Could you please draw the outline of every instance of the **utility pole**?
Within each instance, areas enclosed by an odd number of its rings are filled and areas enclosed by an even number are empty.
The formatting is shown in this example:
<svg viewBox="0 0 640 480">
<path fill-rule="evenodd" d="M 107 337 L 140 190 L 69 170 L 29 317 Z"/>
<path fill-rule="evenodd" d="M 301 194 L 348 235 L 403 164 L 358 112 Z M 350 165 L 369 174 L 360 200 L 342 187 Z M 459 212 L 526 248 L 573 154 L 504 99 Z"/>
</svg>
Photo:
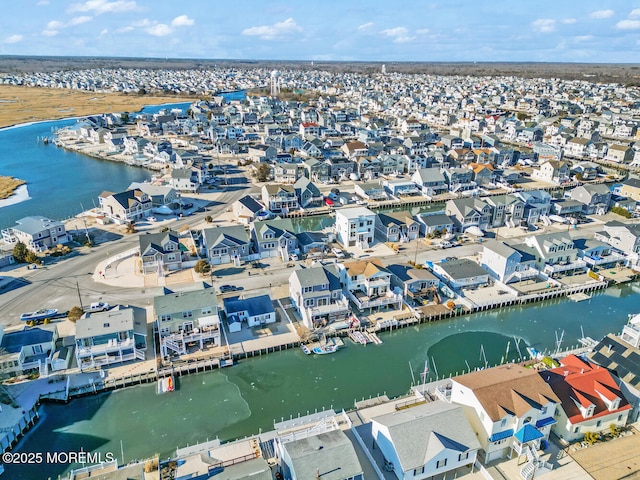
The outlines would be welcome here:
<svg viewBox="0 0 640 480">
<path fill-rule="evenodd" d="M 77 293 L 78 295 L 80 308 L 84 310 L 82 302 L 81 295 L 79 287 L 79 284 L 77 280 L 76 281 Z"/>
</svg>

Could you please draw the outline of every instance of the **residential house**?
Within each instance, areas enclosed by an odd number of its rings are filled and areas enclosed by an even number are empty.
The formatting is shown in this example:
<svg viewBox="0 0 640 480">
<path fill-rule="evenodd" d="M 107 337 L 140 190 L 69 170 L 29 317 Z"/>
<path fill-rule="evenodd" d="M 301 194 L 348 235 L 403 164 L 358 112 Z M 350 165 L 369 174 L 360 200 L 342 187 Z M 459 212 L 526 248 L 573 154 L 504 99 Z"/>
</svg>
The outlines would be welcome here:
<svg viewBox="0 0 640 480">
<path fill-rule="evenodd" d="M 433 264 L 433 272 L 452 288 L 456 290 L 464 288 L 472 288 L 489 284 L 489 273 L 474 261 L 466 258 L 452 260 L 439 262 Z"/>
<path fill-rule="evenodd" d="M 630 146 L 626 145 L 617 144 L 613 144 L 608 146 L 607 153 L 604 159 L 605 160 L 617 163 L 629 163 L 633 160 L 634 154 L 634 150 Z"/>
<path fill-rule="evenodd" d="M 582 260 L 578 259 L 578 251 L 574 245 L 574 241 L 567 232 L 560 232 L 556 233 L 544 234 L 525 237 L 524 244 L 533 249 L 537 269 L 551 276 L 557 274 L 586 269 L 586 263 Z"/>
<path fill-rule="evenodd" d="M 450 192 L 455 193 L 459 191 L 464 191 L 473 189 L 477 186 L 473 179 L 473 171 L 465 168 L 447 168 L 442 171 L 447 182 L 448 186 Z"/>
<path fill-rule="evenodd" d="M 355 194 L 356 194 L 362 198 L 378 201 L 381 200 L 387 200 L 388 196 L 385 187 L 379 183 L 375 182 L 367 182 L 363 183 L 359 183 L 355 184 L 354 189 Z"/>
<path fill-rule="evenodd" d="M 534 169 L 532 176 L 537 179 L 551 183 L 556 183 L 560 184 L 569 181 L 571 177 L 571 173 L 569 164 L 563 161 L 548 160 L 542 163 L 538 169 Z"/>
<path fill-rule="evenodd" d="M 621 183 L 619 190 L 619 194 L 625 197 L 630 198 L 637 202 L 640 202 L 640 179 L 634 176 L 630 176 L 625 180 Z"/>
<path fill-rule="evenodd" d="M 302 165 L 305 171 L 305 176 L 315 182 L 325 183 L 328 181 L 330 172 L 330 165 L 325 162 L 320 160 L 316 158 L 305 158 Z"/>
<path fill-rule="evenodd" d="M 178 292 L 168 291 L 164 294 L 154 298 L 154 312 L 158 334 L 159 334 L 160 354 L 162 358 L 172 355 L 183 355 L 189 352 L 189 347 L 196 347 L 202 350 L 206 344 L 221 346 L 220 324 L 216 291 L 212 288 L 208 288 L 204 285 L 200 285 L 198 289 Z"/>
<path fill-rule="evenodd" d="M 398 180 L 383 180 L 383 184 L 386 190 L 391 196 L 395 197 L 412 196 L 420 194 L 420 190 L 413 181 L 400 179 Z"/>
<path fill-rule="evenodd" d="M 564 147 L 564 153 L 568 156 L 577 158 L 581 158 L 586 156 L 588 147 L 594 143 L 589 138 L 575 137 L 567 141 L 566 145 Z"/>
<path fill-rule="evenodd" d="M 349 179 L 352 173 L 356 172 L 356 165 L 355 161 L 339 156 L 328 158 L 325 162 L 329 167 L 329 179 L 337 182 Z"/>
<path fill-rule="evenodd" d="M 604 184 L 589 184 L 576 187 L 568 192 L 570 198 L 583 204 L 582 214 L 587 215 L 595 214 L 598 215 L 603 215 L 607 213 L 611 201 L 612 193 L 608 186 Z"/>
<path fill-rule="evenodd" d="M 422 168 L 415 171 L 411 177 L 412 181 L 421 188 L 422 194 L 429 197 L 443 193 L 447 191 L 448 187 L 445 177 L 440 168 L 434 168 Z"/>
<path fill-rule="evenodd" d="M 572 200 L 563 199 L 559 199 L 553 201 L 551 205 L 551 212 L 564 217 L 578 217 L 582 215 L 582 209 L 584 205 L 580 202 Z"/>
<path fill-rule="evenodd" d="M 342 266 L 340 273 L 341 282 L 348 297 L 360 311 L 370 311 L 374 308 L 384 308 L 399 309 L 402 304 L 402 295 L 391 290 L 391 273 L 380 263 L 379 259 L 345 262 Z"/>
<path fill-rule="evenodd" d="M 453 232 L 455 223 L 453 219 L 449 216 L 444 214 L 433 214 L 425 213 L 417 215 L 417 220 L 420 226 L 420 235 L 426 237 L 430 237 L 449 234 Z"/>
<path fill-rule="evenodd" d="M 379 212 L 376 218 L 375 232 L 379 239 L 384 242 L 407 242 L 415 239 L 419 237 L 420 224 L 413 217 L 408 210 L 398 212 Z"/>
<path fill-rule="evenodd" d="M 346 143 L 341 147 L 341 151 L 350 159 L 355 159 L 355 158 L 369 155 L 369 150 L 366 144 L 360 141 L 351 141 Z"/>
<path fill-rule="evenodd" d="M 296 181 L 293 186 L 298 203 L 303 208 L 317 207 L 322 205 L 323 201 L 323 195 L 315 184 L 308 178 L 303 176 Z"/>
<path fill-rule="evenodd" d="M 202 230 L 202 241 L 205 254 L 211 265 L 219 265 L 233 262 L 237 267 L 241 261 L 245 261 L 251 257 L 251 243 L 249 235 L 244 226 L 223 226 L 219 227 L 206 228 Z"/>
<path fill-rule="evenodd" d="M 264 211 L 264 206 L 260 202 L 250 195 L 246 195 L 233 203 L 232 206 L 233 218 L 237 221 L 244 224 L 249 224 L 258 218 L 259 214 Z"/>
<path fill-rule="evenodd" d="M 297 198 L 295 189 L 293 185 L 273 184 L 269 183 L 262 186 L 262 202 L 270 212 L 278 214 L 283 213 L 285 214 L 294 210 L 298 210 L 300 206 Z"/>
<path fill-rule="evenodd" d="M 336 210 L 335 219 L 335 228 L 337 239 L 344 247 L 357 247 L 362 249 L 366 249 L 373 243 L 376 219 L 376 214 L 367 208 L 361 207 L 355 207 L 353 208 L 344 208 Z"/>
<path fill-rule="evenodd" d="M 103 312 L 87 313 L 76 322 L 75 344 L 77 365 L 81 370 L 130 361 L 142 361 L 146 360 L 147 340 L 147 313 L 144 308 L 134 307 L 125 307 L 120 305 Z"/>
<path fill-rule="evenodd" d="M 451 217 L 459 231 L 464 231 L 472 227 L 476 227 L 482 230 L 488 229 L 492 214 L 492 207 L 483 199 L 475 197 L 469 198 L 460 198 L 447 201 L 445 207 L 445 214 Z"/>
<path fill-rule="evenodd" d="M 179 201 L 180 195 L 178 191 L 170 186 L 160 185 L 156 185 L 149 183 L 139 182 L 135 182 L 128 186 L 127 191 L 138 190 L 146 194 L 151 201 L 152 207 L 158 207 L 172 204 Z"/>
<path fill-rule="evenodd" d="M 484 198 L 487 204 L 492 207 L 490 225 L 492 228 L 504 226 L 513 227 L 520 225 L 524 215 L 525 209 L 525 204 L 521 199 L 514 195 L 495 195 Z"/>
<path fill-rule="evenodd" d="M 488 164 L 474 163 L 469 163 L 468 168 L 472 170 L 473 174 L 472 178 L 476 185 L 481 186 L 485 186 L 489 184 L 493 183 L 495 174 L 492 166 Z"/>
<path fill-rule="evenodd" d="M 274 182 L 285 184 L 293 184 L 302 175 L 303 169 L 302 164 L 300 163 L 282 161 L 278 161 L 272 168 Z"/>
<path fill-rule="evenodd" d="M 271 299 L 269 295 L 261 295 L 256 297 L 241 298 L 237 297 L 228 297 L 223 300 L 223 307 L 225 312 L 226 320 L 230 332 L 237 332 L 241 330 L 243 321 L 250 327 L 262 326 L 276 322 L 276 313 Z"/>
<path fill-rule="evenodd" d="M 637 265 L 640 254 L 640 225 L 636 224 L 628 224 L 616 221 L 612 221 L 603 225 L 604 231 L 595 232 L 594 238 L 607 243 L 618 250 L 624 253 L 628 257 L 630 265 Z"/>
<path fill-rule="evenodd" d="M 0 326 L 0 372 L 9 376 L 21 375 L 36 369 L 41 375 L 46 376 L 52 361 L 56 342 L 59 337 L 56 324 L 51 324 L 34 327 L 26 326 L 22 329 L 9 332 L 4 332 L 4 326 Z"/>
<path fill-rule="evenodd" d="M 195 168 L 176 168 L 171 171 L 170 182 L 171 187 L 181 192 L 196 192 L 202 184 L 202 179 Z"/>
<path fill-rule="evenodd" d="M 529 248 L 523 248 L 519 245 L 508 245 L 503 242 L 495 240 L 491 240 L 483 243 L 483 249 L 481 255 L 480 265 L 493 277 L 506 284 L 515 281 L 524 280 L 537 277 L 538 273 L 536 266 L 535 256 L 531 252 Z"/>
<path fill-rule="evenodd" d="M 172 271 L 179 270 L 182 266 L 183 248 L 180 243 L 178 234 L 170 230 L 166 232 L 152 233 L 147 232 L 138 237 L 140 256 L 142 260 L 142 273 L 146 274 L 151 273 L 156 273 L 161 276 L 167 271 Z"/>
<path fill-rule="evenodd" d="M 560 366 L 540 373 L 541 377 L 551 388 L 561 402 L 561 406 L 557 411 L 556 422 L 552 427 L 552 431 L 560 438 L 568 442 L 582 439 L 587 432 L 597 433 L 610 431 L 611 425 L 617 428 L 625 426 L 632 407 L 622 393 L 611 373 L 605 368 L 573 355 L 569 355 L 560 360 Z"/>
<path fill-rule="evenodd" d="M 410 266 L 397 264 L 388 265 L 387 269 L 392 273 L 391 282 L 392 287 L 399 287 L 402 291 L 404 296 L 414 297 L 423 294 L 428 291 L 431 291 L 439 286 L 440 280 L 431 272 L 427 269 L 421 268 L 414 268 Z"/>
<path fill-rule="evenodd" d="M 468 471 L 464 467 L 472 466 L 476 460 L 477 453 L 481 446 L 461 406 L 435 401 L 371 418 L 371 433 L 375 444 L 370 449 L 380 451 L 384 458 L 386 470 L 393 472 L 398 479 L 413 479 L 418 480 L 434 478 L 457 478 L 456 470 L 461 469 L 458 474 L 463 475 Z"/>
<path fill-rule="evenodd" d="M 247 154 L 250 159 L 255 162 L 261 162 L 263 161 L 270 162 L 276 159 L 277 153 L 277 149 L 272 146 L 262 144 L 258 144 L 249 146 Z"/>
<path fill-rule="evenodd" d="M 538 451 L 542 441 L 548 441 L 551 425 L 557 422 L 554 417 L 560 400 L 535 369 L 528 369 L 516 364 L 507 364 L 496 367 L 477 371 L 452 378 L 448 400 L 453 403 L 466 406 L 465 412 L 482 447 L 481 460 L 486 463 L 503 458 Z M 536 457 L 531 454 L 530 459 Z"/>
<path fill-rule="evenodd" d="M 522 222 L 531 225 L 535 224 L 543 218 L 541 217 L 547 217 L 551 210 L 551 196 L 546 190 L 535 190 L 531 191 L 527 191 L 517 192 L 512 194 L 523 202 L 524 202 L 524 208 Z"/>
<path fill-rule="evenodd" d="M 256 253 L 260 253 L 260 258 L 280 257 L 283 261 L 289 261 L 290 255 L 299 253 L 298 241 L 294 231 L 293 225 L 291 219 L 272 219 L 274 220 L 256 221 L 251 224 L 251 236 Z"/>
<path fill-rule="evenodd" d="M 289 287 L 290 297 L 303 322 L 307 328 L 313 329 L 344 320 L 350 312 L 349 304 L 342 290 L 339 268 L 337 264 L 328 264 L 326 265 L 295 270 L 289 278 Z"/>
<path fill-rule="evenodd" d="M 29 251 L 38 253 L 60 244 L 64 244 L 70 241 L 64 223 L 40 216 L 28 216 L 16 221 L 16 225 L 10 228 L 2 230 L 2 235 L 5 242 L 14 245 L 19 242 L 23 243 Z"/>
<path fill-rule="evenodd" d="M 153 205 L 150 196 L 146 193 L 139 189 L 135 189 L 118 193 L 104 192 L 100 194 L 99 199 L 100 209 L 103 215 L 112 221 L 119 224 L 126 224 L 146 217 L 150 215 Z"/>
</svg>

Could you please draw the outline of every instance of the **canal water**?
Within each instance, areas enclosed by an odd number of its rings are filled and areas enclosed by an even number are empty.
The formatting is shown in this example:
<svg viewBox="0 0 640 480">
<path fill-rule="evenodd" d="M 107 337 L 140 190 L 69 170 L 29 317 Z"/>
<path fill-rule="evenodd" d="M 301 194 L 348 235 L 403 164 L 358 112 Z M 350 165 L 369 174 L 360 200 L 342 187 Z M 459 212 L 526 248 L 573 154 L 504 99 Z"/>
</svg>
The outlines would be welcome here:
<svg viewBox="0 0 640 480">
<path fill-rule="evenodd" d="M 247 359 L 228 369 L 180 377 L 174 393 L 157 395 L 153 383 L 71 401 L 68 405 L 43 405 L 38 425 L 19 443 L 17 451 L 32 452 L 88 450 L 112 454 L 127 461 L 159 453 L 162 459 L 174 454 L 176 448 L 218 437 L 226 441 L 273 428 L 272 422 L 325 408 L 351 408 L 356 400 L 385 393 L 391 397 L 407 393 L 413 380 L 420 382 L 425 363 L 429 359 L 428 379 L 452 375 L 467 369 L 497 364 L 506 356 L 509 343 L 509 359 L 517 359 L 516 338 L 523 353 L 525 344 L 541 350 L 554 350 L 557 337 L 563 336 L 562 348 L 576 345 L 582 329 L 585 335 L 598 339 L 610 332 L 620 332 L 630 313 L 640 311 L 635 285 L 609 288 L 593 296 L 591 300 L 577 303 L 567 300 L 556 300 L 467 316 L 381 333 L 382 346 L 349 344 L 334 355 L 306 356 L 297 349 Z M 8 478 L 40 478 L 42 469 L 7 466 Z M 47 465 L 47 475 L 53 478 L 68 471 L 69 465 Z"/>
<path fill-rule="evenodd" d="M 26 181 L 30 199 L 13 205 L 8 205 L 0 208 L 0 228 L 12 227 L 18 219 L 31 215 L 42 215 L 55 219 L 65 219 L 97 205 L 99 194 L 104 191 L 122 191 L 132 182 L 144 181 L 150 178 L 150 171 L 141 168 L 129 166 L 123 163 L 95 159 L 59 148 L 51 144 L 47 145 L 37 140 L 45 137 L 50 138 L 56 130 L 76 123 L 77 119 L 65 119 L 24 125 L 0 130 L 0 175 L 16 177 Z M 189 104 L 181 103 L 147 107 L 141 111 L 153 114 L 163 108 L 187 108 Z"/>
</svg>

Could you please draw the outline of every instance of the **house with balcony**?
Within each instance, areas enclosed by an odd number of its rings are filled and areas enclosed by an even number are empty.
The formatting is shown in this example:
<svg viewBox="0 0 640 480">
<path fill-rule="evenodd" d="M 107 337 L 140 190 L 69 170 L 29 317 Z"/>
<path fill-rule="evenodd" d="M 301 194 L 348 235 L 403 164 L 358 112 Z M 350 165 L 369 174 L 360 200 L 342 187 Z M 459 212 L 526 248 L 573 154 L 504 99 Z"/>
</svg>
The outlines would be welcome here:
<svg viewBox="0 0 640 480">
<path fill-rule="evenodd" d="M 411 177 L 412 181 L 420 188 L 422 194 L 429 197 L 443 193 L 449 190 L 445 177 L 440 168 L 433 167 L 431 168 L 421 168 L 415 171 Z"/>
<path fill-rule="evenodd" d="M 293 185 L 275 184 L 268 183 L 262 186 L 262 195 L 261 199 L 267 210 L 277 214 L 285 214 L 291 211 L 298 210 L 300 207 L 294 186 Z"/>
<path fill-rule="evenodd" d="M 340 272 L 337 264 L 328 264 L 321 266 L 295 270 L 289 278 L 289 294 L 294 306 L 300 315 L 306 328 L 313 329 L 328 325 L 334 322 L 345 320 L 350 311 L 349 303 L 342 289 L 340 281 Z"/>
<path fill-rule="evenodd" d="M 532 176 L 533 177 L 546 182 L 560 184 L 570 180 L 571 173 L 569 164 L 563 161 L 549 160 L 542 163 L 538 169 L 534 169 Z"/>
<path fill-rule="evenodd" d="M 473 171 L 466 168 L 447 168 L 442 171 L 447 182 L 449 191 L 453 193 L 474 189 L 477 185 L 473 180 Z"/>
<path fill-rule="evenodd" d="M 578 251 L 574 245 L 574 241 L 567 232 L 557 232 L 559 233 L 544 234 L 525 237 L 524 244 L 531 248 L 535 258 L 536 264 L 536 268 L 550 276 L 581 270 L 586 270 L 587 266 L 586 262 L 578 258 Z"/>
<path fill-rule="evenodd" d="M 335 224 L 336 238 L 345 248 L 356 247 L 364 250 L 368 248 L 374 241 L 376 218 L 376 214 L 372 211 L 364 207 L 355 207 L 353 208 L 343 208 L 336 211 L 335 218 Z"/>
<path fill-rule="evenodd" d="M 473 197 L 463 198 L 448 200 L 445 205 L 445 214 L 453 219 L 457 230 L 463 232 L 471 227 L 476 227 L 482 230 L 488 228 L 492 215 L 492 208 L 485 199 Z"/>
<path fill-rule="evenodd" d="M 454 231 L 455 223 L 453 219 L 450 216 L 440 213 L 435 214 L 425 213 L 423 214 L 418 214 L 416 218 L 419 224 L 420 231 L 419 234 L 424 237 L 430 237 L 450 234 Z"/>
<path fill-rule="evenodd" d="M 604 159 L 605 160 L 617 163 L 629 163 L 633 160 L 634 154 L 634 149 L 627 145 L 617 144 L 612 144 L 608 146 L 606 155 Z"/>
<path fill-rule="evenodd" d="M 230 332 L 239 332 L 242 328 L 243 322 L 249 327 L 259 327 L 276 322 L 276 313 L 271 299 L 269 295 L 261 295 L 256 297 L 239 298 L 234 296 L 223 299 L 223 304 L 227 325 Z"/>
<path fill-rule="evenodd" d="M 481 255 L 480 265 L 493 277 L 506 284 L 517 281 L 525 280 L 538 277 L 539 272 L 536 267 L 535 257 L 532 253 L 530 248 L 522 245 L 508 245 L 501 241 L 491 240 L 483 243 L 483 249 Z"/>
<path fill-rule="evenodd" d="M 636 224 L 628 224 L 616 221 L 611 221 L 603 225 L 603 231 L 595 232 L 594 239 L 605 242 L 626 255 L 629 265 L 638 265 L 640 254 L 640 225 Z"/>
<path fill-rule="evenodd" d="M 551 426 L 556 423 L 555 416 L 560 400 L 547 383 L 543 380 L 535 369 L 528 369 L 516 364 L 509 364 L 473 372 L 452 378 L 450 389 L 439 389 L 436 393 L 451 403 L 465 406 L 467 417 L 481 446 L 480 459 L 485 463 L 504 458 L 509 458 L 527 454 L 527 463 L 523 466 L 522 474 L 532 470 L 541 475 L 543 469 L 552 468 L 539 461 L 537 453 L 543 441 L 548 442 Z"/>
<path fill-rule="evenodd" d="M 590 215 L 594 214 L 599 215 L 603 215 L 608 212 L 611 201 L 612 193 L 608 186 L 604 184 L 589 184 L 576 187 L 568 192 L 570 198 L 581 203 L 583 206 L 581 214 L 586 215 Z"/>
<path fill-rule="evenodd" d="M 56 347 L 56 342 L 59 337 L 56 324 L 49 324 L 35 327 L 25 326 L 19 330 L 5 332 L 4 326 L 0 326 L 0 372 L 8 376 L 21 375 L 36 370 L 44 377 L 48 374 Z"/>
<path fill-rule="evenodd" d="M 202 230 L 202 246 L 206 257 L 209 261 L 211 265 L 216 265 L 232 263 L 239 266 L 241 261 L 246 261 L 252 254 L 250 237 L 245 226 L 224 226 L 220 227 L 206 228 Z"/>
<path fill-rule="evenodd" d="M 2 230 L 2 236 L 4 241 L 9 244 L 14 245 L 21 241 L 30 251 L 39 253 L 57 245 L 68 243 L 70 239 L 67 234 L 64 223 L 40 216 L 27 216 L 16 221 L 16 225 L 10 228 Z"/>
<path fill-rule="evenodd" d="M 135 189 L 118 193 L 106 192 L 101 193 L 99 197 L 100 210 L 105 217 L 118 224 L 126 224 L 149 216 L 153 206 L 152 201 L 148 194 L 139 189 Z"/>
<path fill-rule="evenodd" d="M 617 251 L 609 244 L 605 242 L 592 238 L 574 237 L 574 246 L 578 251 L 578 258 L 585 262 L 588 268 L 595 270 L 602 268 L 607 268 L 625 264 L 627 260 L 625 256 Z"/>
<path fill-rule="evenodd" d="M 298 240 L 295 233 L 291 219 L 272 219 L 274 220 L 256 221 L 251 224 L 251 236 L 256 253 L 259 253 L 260 258 L 278 257 L 285 261 L 289 261 L 290 255 L 295 254 L 299 254 L 299 249 Z"/>
<path fill-rule="evenodd" d="M 473 288 L 489 284 L 489 273 L 474 261 L 466 258 L 444 261 L 433 264 L 433 272 L 445 283 L 455 290 L 459 290 L 465 288 Z"/>
<path fill-rule="evenodd" d="M 323 201 L 323 195 L 315 184 L 308 178 L 303 176 L 298 179 L 293 185 L 299 205 L 303 208 L 317 207 L 322 205 Z"/>
<path fill-rule="evenodd" d="M 514 195 L 496 195 L 487 197 L 483 200 L 492 208 L 491 215 L 491 219 L 489 225 L 494 228 L 503 226 L 514 227 L 520 225 L 524 215 L 525 207 L 525 203 L 519 198 Z"/>
<path fill-rule="evenodd" d="M 174 271 L 182 268 L 183 252 L 186 250 L 180 241 L 177 233 L 170 230 L 166 232 L 152 233 L 147 232 L 138 237 L 142 271 L 143 274 L 154 273 L 161 275 L 168 271 Z"/>
<path fill-rule="evenodd" d="M 584 158 L 587 154 L 588 147 L 594 143 L 588 138 L 574 137 L 568 140 L 564 148 L 564 154 L 571 157 L 578 158 Z"/>
<path fill-rule="evenodd" d="M 377 201 L 383 200 L 387 200 L 388 196 L 386 190 L 384 186 L 377 182 L 366 182 L 362 183 L 357 183 L 354 188 L 354 193 L 362 198 Z"/>
<path fill-rule="evenodd" d="M 82 370 L 131 361 L 142 361 L 146 360 L 147 342 L 147 317 L 145 308 L 119 305 L 104 312 L 87 313 L 76 322 L 75 351 L 78 367 Z"/>
<path fill-rule="evenodd" d="M 316 158 L 307 158 L 303 160 L 302 166 L 304 170 L 304 175 L 312 181 L 317 182 L 324 183 L 328 181 L 329 177 L 330 170 L 330 166 L 325 162 Z"/>
<path fill-rule="evenodd" d="M 420 224 L 413 217 L 408 210 L 398 212 L 379 212 L 376 218 L 375 231 L 377 237 L 384 242 L 407 242 L 415 239 L 419 237 Z"/>
<path fill-rule="evenodd" d="M 190 168 L 175 168 L 171 171 L 170 178 L 170 186 L 181 192 L 197 192 L 203 181 L 203 172 L 194 166 Z"/>
<path fill-rule="evenodd" d="M 340 279 L 348 299 L 361 311 L 371 311 L 375 308 L 400 309 L 402 305 L 402 295 L 391 288 L 391 272 L 384 268 L 379 259 L 346 262 L 341 266 Z"/>
<path fill-rule="evenodd" d="M 256 220 L 259 214 L 263 212 L 265 208 L 257 199 L 249 195 L 247 195 L 232 203 L 232 210 L 234 219 L 239 222 L 247 225 Z"/>
<path fill-rule="evenodd" d="M 560 360 L 560 366 L 540 373 L 541 377 L 551 388 L 562 403 L 557 411 L 556 423 L 552 425 L 552 431 L 560 438 L 568 442 L 582 439 L 587 432 L 597 433 L 610 431 L 611 425 L 617 428 L 625 426 L 632 407 L 622 393 L 611 373 L 605 368 L 573 355 L 569 355 Z"/>
<path fill-rule="evenodd" d="M 357 171 L 356 162 L 353 160 L 340 156 L 334 156 L 324 161 L 329 167 L 329 180 L 336 182 L 338 182 L 349 179 L 351 174 Z"/>
<path fill-rule="evenodd" d="M 524 203 L 524 208 L 522 222 L 527 224 L 532 225 L 542 220 L 542 217 L 547 217 L 551 210 L 551 196 L 547 191 L 543 190 L 532 190 L 534 191 L 518 192 L 512 194 Z"/>
<path fill-rule="evenodd" d="M 153 208 L 172 204 L 179 201 L 180 195 L 178 191 L 170 186 L 160 185 L 155 185 L 150 183 L 138 182 L 134 182 L 128 186 L 128 190 L 139 190 L 148 195 Z"/>
<path fill-rule="evenodd" d="M 437 293 L 436 290 L 440 284 L 440 280 L 431 272 L 427 269 L 421 268 L 414 268 L 410 266 L 399 264 L 388 265 L 387 270 L 392 274 L 391 279 L 391 287 L 395 289 L 396 287 L 400 289 L 405 299 L 431 296 L 429 294 Z"/>
<path fill-rule="evenodd" d="M 463 476 L 468 473 L 468 467 L 475 463 L 478 451 L 481 447 L 462 407 L 444 402 L 431 402 L 376 416 L 371 419 L 371 434 L 374 442 L 370 449 L 382 452 L 387 470 L 393 472 L 398 479 L 424 480 L 434 478 L 455 478 L 459 475 Z"/>
<path fill-rule="evenodd" d="M 631 199 L 637 202 L 640 202 L 640 179 L 634 176 L 631 176 L 624 180 L 621 184 L 619 188 L 618 193 L 623 196 Z"/>
<path fill-rule="evenodd" d="M 183 355 L 194 349 L 203 350 L 206 345 L 221 346 L 220 323 L 216 291 L 201 284 L 197 290 L 175 292 L 169 291 L 162 295 L 154 297 L 154 315 L 159 336 L 160 354 L 162 358 L 172 355 Z"/>
</svg>

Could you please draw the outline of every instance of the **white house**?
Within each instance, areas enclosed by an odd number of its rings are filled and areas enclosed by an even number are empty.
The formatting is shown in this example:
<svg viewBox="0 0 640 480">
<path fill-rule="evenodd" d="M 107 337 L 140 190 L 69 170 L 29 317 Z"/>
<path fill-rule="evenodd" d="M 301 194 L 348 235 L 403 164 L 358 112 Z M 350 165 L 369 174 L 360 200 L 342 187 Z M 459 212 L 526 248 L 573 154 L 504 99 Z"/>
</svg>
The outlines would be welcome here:
<svg viewBox="0 0 640 480">
<path fill-rule="evenodd" d="M 335 220 L 335 228 L 338 241 L 345 247 L 356 247 L 364 249 L 368 248 L 374 241 L 376 218 L 376 214 L 370 210 L 364 207 L 356 207 L 354 208 L 340 209 L 336 211 Z"/>
</svg>

